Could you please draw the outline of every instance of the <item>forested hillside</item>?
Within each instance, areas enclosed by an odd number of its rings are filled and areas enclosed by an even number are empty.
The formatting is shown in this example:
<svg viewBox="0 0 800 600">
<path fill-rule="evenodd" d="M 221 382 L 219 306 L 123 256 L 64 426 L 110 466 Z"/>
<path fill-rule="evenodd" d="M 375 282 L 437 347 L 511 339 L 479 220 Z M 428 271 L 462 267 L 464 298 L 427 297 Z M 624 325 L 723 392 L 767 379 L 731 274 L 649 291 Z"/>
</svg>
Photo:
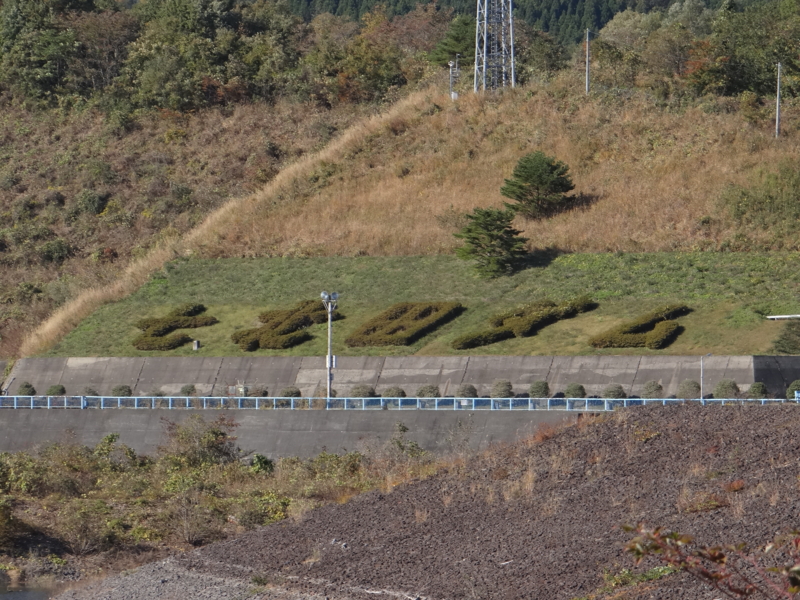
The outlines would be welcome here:
<svg viewBox="0 0 800 600">
<path fill-rule="evenodd" d="M 472 85 L 469 71 L 474 44 L 474 21 L 447 6 L 382 4 L 366 12 L 319 4 L 304 12 L 290 3 L 261 0 L 150 0 L 143 2 L 108 0 L 0 0 L 0 356 L 14 356 L 25 331 L 84 288 L 105 285 L 133 258 L 145 256 L 156 243 L 185 234 L 230 199 L 256 191 L 298 160 L 325 147 L 360 119 L 378 113 L 415 90 L 446 91 L 446 62 L 460 52 L 464 69 L 458 85 L 465 95 Z M 730 116 L 725 128 L 746 140 L 767 132 L 776 61 L 783 61 L 788 103 L 797 91 L 800 10 L 796 0 L 780 0 L 743 8 L 730 2 L 716 10 L 697 0 L 683 0 L 666 9 L 644 5 L 618 13 L 593 37 L 593 112 L 612 99 L 616 108 L 635 107 L 644 131 L 661 129 L 691 108 Z M 546 134 L 551 148 L 581 145 L 569 115 L 587 102 L 575 77 L 583 70 L 580 46 L 573 53 L 550 34 L 517 22 L 518 80 L 530 97 L 543 91 L 560 127 Z M 488 113 L 469 111 L 449 124 L 462 134 L 474 131 L 504 150 L 494 155 L 506 162 L 475 168 L 482 155 L 471 151 L 472 173 L 509 171 L 520 153 L 544 142 L 543 131 L 529 133 L 522 145 L 486 119 Z M 757 197 L 776 197 L 784 210 L 793 211 L 794 170 L 790 164 L 778 180 L 767 179 Z M 399 178 L 386 190 L 410 184 L 405 145 L 379 158 Z M 519 14 L 546 29 L 556 13 L 540 4 L 532 14 L 520 3 Z M 316 168 L 308 177 L 312 189 L 322 189 L 333 179 L 331 171 Z M 297 253 L 293 246 L 258 240 L 258 253 Z M 304 202 L 310 192 L 307 185 L 284 192 L 281 203 Z M 747 164 L 745 153 L 764 149 L 732 145 L 730 161 Z M 621 7 L 579 6 L 604 20 Z M 739 227 L 764 228 L 748 211 L 747 196 Z M 785 228 L 769 225 L 775 246 L 784 248 Z M 622 131 L 614 121 L 602 123 L 609 140 Z M 648 141 L 657 160 L 671 147 Z M 427 252 L 451 252 L 452 243 L 436 243 Z M 792 113 L 787 103 L 785 135 L 792 138 Z M 408 126 L 401 123 L 388 128 L 398 140 Z M 417 139 L 418 144 L 444 147 L 451 142 Z M 625 110 L 613 110 L 608 117 L 625 119 Z M 610 167 L 599 151 L 592 161 Z M 495 199 L 483 193 L 479 203 L 491 204 Z M 573 164 L 579 173 L 590 165 Z M 448 207 L 432 205 L 437 214 Z M 456 206 L 473 201 L 466 196 Z"/>
</svg>

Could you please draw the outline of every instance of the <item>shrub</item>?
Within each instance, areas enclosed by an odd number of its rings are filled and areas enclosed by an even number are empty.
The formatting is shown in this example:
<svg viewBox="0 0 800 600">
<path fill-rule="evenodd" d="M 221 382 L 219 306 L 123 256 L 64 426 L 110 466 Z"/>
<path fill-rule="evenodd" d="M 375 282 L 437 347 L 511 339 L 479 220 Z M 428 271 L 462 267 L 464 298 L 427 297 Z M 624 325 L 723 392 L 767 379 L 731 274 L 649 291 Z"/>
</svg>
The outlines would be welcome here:
<svg viewBox="0 0 800 600">
<path fill-rule="evenodd" d="M 114 396 L 125 397 L 129 397 L 133 395 L 132 388 L 127 385 L 117 385 L 112 388 L 111 393 Z"/>
<path fill-rule="evenodd" d="M 237 425 L 232 419 L 221 416 L 212 421 L 206 421 L 201 415 L 193 414 L 181 424 L 165 420 L 166 445 L 159 447 L 159 452 L 164 459 L 175 466 L 194 468 L 225 464 L 238 461 L 241 453 L 236 444 L 236 437 L 232 435 Z"/>
<path fill-rule="evenodd" d="M 72 254 L 72 250 L 70 246 L 65 240 L 58 238 L 58 239 L 47 241 L 38 248 L 37 253 L 42 263 L 53 263 L 59 265 Z"/>
<path fill-rule="evenodd" d="M 696 399 L 700 397 L 701 388 L 699 383 L 693 380 L 685 380 L 679 385 L 676 397 L 682 399 Z"/>
<path fill-rule="evenodd" d="M 728 379 L 723 379 L 714 387 L 714 398 L 737 398 L 740 392 L 739 388 L 735 381 Z"/>
<path fill-rule="evenodd" d="M 201 304 L 185 304 L 176 308 L 163 318 L 151 318 L 143 319 L 136 323 L 136 327 L 142 330 L 143 334 L 135 339 L 133 344 L 137 349 L 145 351 L 166 350 L 172 350 L 193 340 L 187 335 L 179 333 L 170 333 L 177 329 L 205 327 L 219 323 L 215 317 L 200 315 L 207 309 Z"/>
<path fill-rule="evenodd" d="M 269 395 L 267 387 L 263 386 L 255 386 L 250 388 L 248 392 L 248 396 L 253 397 L 266 397 Z"/>
<path fill-rule="evenodd" d="M 180 396 L 194 396 L 197 392 L 196 388 L 194 384 L 186 384 L 181 387 L 180 392 Z"/>
<path fill-rule="evenodd" d="M 490 330 L 468 334 L 456 338 L 451 344 L 454 349 L 461 350 L 484 346 L 514 337 L 513 331 L 509 328 L 498 328 Z"/>
<path fill-rule="evenodd" d="M 586 391 L 583 385 L 576 383 L 569 383 L 565 390 L 565 397 L 570 398 L 586 398 Z"/>
<path fill-rule="evenodd" d="M 354 386 L 350 392 L 350 397 L 357 398 L 372 398 L 377 397 L 376 391 L 373 386 L 366 384 L 359 384 Z"/>
<path fill-rule="evenodd" d="M 440 398 L 441 394 L 440 390 L 438 386 L 433 384 L 424 385 L 417 390 L 416 397 L 419 398 Z"/>
<path fill-rule="evenodd" d="M 800 321 L 788 321 L 784 326 L 779 336 L 773 344 L 773 352 L 780 354 L 796 355 L 800 354 Z"/>
<path fill-rule="evenodd" d="M 650 349 L 660 349 L 669 345 L 682 330 L 681 326 L 671 320 L 688 313 L 690 309 L 684 305 L 668 305 L 641 316 L 634 320 L 620 325 L 603 333 L 590 338 L 589 343 L 596 348 L 646 347 Z"/>
<path fill-rule="evenodd" d="M 302 397 L 302 392 L 298 387 L 294 386 L 289 386 L 282 389 L 280 393 L 280 397 L 297 398 Z"/>
<path fill-rule="evenodd" d="M 649 399 L 663 398 L 663 386 L 659 382 L 655 381 L 647 381 L 644 386 L 641 394 L 642 398 Z"/>
<path fill-rule="evenodd" d="M 66 394 L 66 390 L 64 386 L 60 384 L 54 384 L 47 388 L 46 395 L 51 396 L 62 396 Z"/>
<path fill-rule="evenodd" d="M 87 396 L 99 396 L 100 394 L 93 388 L 89 387 L 85 387 L 83 390 L 82 395 Z"/>
<path fill-rule="evenodd" d="M 605 388 L 603 392 L 602 397 L 606 399 L 623 399 L 628 397 L 622 385 L 620 384 L 614 384 L 612 383 Z"/>
<path fill-rule="evenodd" d="M 405 390 L 397 386 L 393 386 L 388 388 L 383 392 L 382 396 L 385 398 L 405 398 L 406 394 Z"/>
<path fill-rule="evenodd" d="M 368 321 L 345 340 L 346 344 L 351 347 L 378 346 L 408 346 L 459 315 L 465 308 L 459 303 L 451 302 L 421 303 L 412 303 L 408 302 L 395 304 L 376 317 Z"/>
<path fill-rule="evenodd" d="M 25 381 L 20 385 L 18 389 L 17 394 L 23 396 L 31 396 L 36 395 L 36 391 L 34 387 L 29 382 Z"/>
<path fill-rule="evenodd" d="M 787 389 L 786 394 L 786 399 L 792 400 L 795 398 L 794 391 L 800 391 L 800 380 L 793 380 Z"/>
<path fill-rule="evenodd" d="M 490 394 L 490 398 L 509 398 L 513 397 L 513 388 L 511 382 L 506 380 L 495 380 L 491 389 Z"/>
<path fill-rule="evenodd" d="M 549 398 L 551 394 L 549 386 L 547 381 L 535 381 L 530 385 L 529 392 L 529 396 L 532 398 Z"/>
<path fill-rule="evenodd" d="M 768 398 L 768 391 L 765 384 L 761 382 L 754 382 L 749 388 L 746 396 L 750 399 L 763 399 Z"/>
<path fill-rule="evenodd" d="M 274 472 L 275 464 L 273 460 L 263 455 L 257 453 L 253 455 L 251 463 L 251 469 L 256 473 L 271 474 Z"/>
<path fill-rule="evenodd" d="M 478 397 L 478 393 L 476 387 L 471 384 L 461 384 L 456 392 L 456 397 L 461 398 L 474 398 Z"/>
<path fill-rule="evenodd" d="M 527 337 L 535 334 L 542 328 L 559 320 L 573 317 L 580 313 L 592 310 L 598 305 L 588 297 L 581 297 L 557 305 L 553 302 L 545 300 L 524 305 L 513 310 L 495 315 L 488 320 L 494 329 L 464 335 L 451 342 L 451 346 L 455 349 L 467 349 L 486 345 L 514 337 Z"/>
<path fill-rule="evenodd" d="M 267 349 L 285 349 L 293 347 L 311 339 L 311 335 L 304 329 L 310 326 L 326 322 L 328 318 L 324 305 L 319 300 L 309 300 L 300 302 L 292 309 L 267 311 L 259 315 L 260 327 L 237 331 L 230 337 L 243 351 L 253 351 L 260 348 Z M 338 311 L 334 311 L 332 318 L 336 320 L 342 318 Z"/>
<path fill-rule="evenodd" d="M 99 194 L 93 190 L 85 189 L 80 192 L 76 198 L 76 204 L 81 211 L 89 214 L 96 215 L 100 214 L 104 209 L 108 199 L 108 196 Z"/>
</svg>

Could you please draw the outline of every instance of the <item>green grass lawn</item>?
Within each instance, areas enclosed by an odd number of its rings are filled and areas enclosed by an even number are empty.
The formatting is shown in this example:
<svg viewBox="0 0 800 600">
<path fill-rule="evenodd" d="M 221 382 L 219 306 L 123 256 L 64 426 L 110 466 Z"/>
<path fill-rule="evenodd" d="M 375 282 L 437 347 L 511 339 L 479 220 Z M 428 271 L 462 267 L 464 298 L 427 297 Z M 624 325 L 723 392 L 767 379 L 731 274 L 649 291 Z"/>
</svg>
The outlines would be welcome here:
<svg viewBox="0 0 800 600">
<path fill-rule="evenodd" d="M 312 340 L 287 351 L 261 350 L 246 354 L 229 340 L 233 330 L 258 326 L 257 315 L 266 309 L 289 308 L 299 300 L 317 298 L 322 289 L 341 293 L 339 307 L 345 319 L 334 323 L 334 352 L 341 355 L 548 354 L 736 354 L 769 353 L 784 324 L 765 321 L 765 314 L 800 313 L 799 285 L 800 253 L 658 253 L 654 254 L 604 254 L 540 255 L 516 275 L 490 280 L 476 278 L 469 265 L 451 256 L 379 258 L 314 258 L 181 260 L 172 263 L 130 297 L 97 310 L 45 356 L 153 356 L 323 355 L 326 351 L 326 324 L 311 327 Z M 398 301 L 461 301 L 468 310 L 451 322 L 409 347 L 347 348 L 342 341 L 362 323 Z M 587 294 L 599 303 L 597 310 L 551 325 L 530 338 L 514 339 L 467 351 L 456 351 L 449 347 L 451 339 L 486 326 L 489 315 L 537 299 L 563 300 Z M 686 329 L 674 343 L 664 350 L 625 349 L 595 350 L 586 343 L 590 336 L 668 302 L 686 302 L 694 311 L 679 320 Z M 202 302 L 220 322 L 213 326 L 187 331 L 202 344 L 197 353 L 188 345 L 169 352 L 141 352 L 130 344 L 139 332 L 132 324 L 144 317 L 165 315 L 176 305 L 187 302 Z"/>
</svg>

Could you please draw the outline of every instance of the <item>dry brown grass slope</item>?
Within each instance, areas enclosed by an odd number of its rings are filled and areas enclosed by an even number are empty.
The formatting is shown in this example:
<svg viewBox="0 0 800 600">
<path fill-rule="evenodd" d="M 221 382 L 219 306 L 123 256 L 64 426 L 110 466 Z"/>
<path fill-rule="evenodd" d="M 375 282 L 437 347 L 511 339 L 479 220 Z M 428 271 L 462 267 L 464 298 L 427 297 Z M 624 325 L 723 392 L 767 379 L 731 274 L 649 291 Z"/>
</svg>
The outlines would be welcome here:
<svg viewBox="0 0 800 600">
<path fill-rule="evenodd" d="M 715 250 L 732 235 L 732 225 L 718 206 L 719 194 L 731 183 L 745 184 L 762 169 L 771 169 L 780 161 L 798 159 L 797 121 L 790 116 L 783 139 L 773 140 L 770 123 L 747 123 L 738 113 L 712 112 L 701 106 L 679 111 L 660 110 L 644 93 L 622 100 L 607 95 L 585 98 L 576 93 L 574 82 L 565 79 L 546 88 L 524 88 L 495 97 L 465 95 L 454 105 L 446 96 L 418 94 L 379 119 L 357 127 L 318 156 L 297 166 L 291 173 L 236 206 L 215 228 L 213 239 L 204 239 L 200 249 L 204 256 L 325 255 L 414 255 L 450 252 L 455 246 L 447 216 L 481 206 L 502 206 L 499 189 L 521 155 L 539 148 L 569 164 L 578 190 L 597 200 L 589 207 L 564 214 L 543 223 L 518 222 L 535 247 L 552 246 L 571 251 Z M 710 225 L 700 226 L 700 218 L 714 216 Z"/>
<path fill-rule="evenodd" d="M 733 225 L 718 205 L 720 192 L 731 183 L 745 184 L 763 170 L 800 158 L 799 122 L 791 106 L 784 111 L 784 137 L 774 141 L 769 121 L 749 122 L 738 113 L 735 100 L 712 99 L 681 110 L 663 109 L 646 93 L 582 95 L 579 80 L 571 73 L 545 86 L 525 87 L 493 96 L 465 94 L 456 104 L 440 92 L 417 92 L 380 114 L 361 121 L 317 153 L 306 155 L 283 170 L 258 193 L 230 201 L 181 238 L 165 242 L 126 270 L 117 283 L 88 291 L 57 312 L 25 340 L 22 356 L 44 351 L 101 304 L 124 297 L 172 256 L 185 255 L 212 257 L 248 256 L 413 255 L 448 253 L 454 249 L 458 215 L 478 206 L 503 206 L 499 189 L 521 155 L 539 148 L 570 165 L 577 191 L 595 199 L 590 205 L 543 222 L 518 222 L 533 246 L 585 252 L 619 251 L 716 250 L 734 234 Z M 710 224 L 699 223 L 710 214 Z"/>
</svg>

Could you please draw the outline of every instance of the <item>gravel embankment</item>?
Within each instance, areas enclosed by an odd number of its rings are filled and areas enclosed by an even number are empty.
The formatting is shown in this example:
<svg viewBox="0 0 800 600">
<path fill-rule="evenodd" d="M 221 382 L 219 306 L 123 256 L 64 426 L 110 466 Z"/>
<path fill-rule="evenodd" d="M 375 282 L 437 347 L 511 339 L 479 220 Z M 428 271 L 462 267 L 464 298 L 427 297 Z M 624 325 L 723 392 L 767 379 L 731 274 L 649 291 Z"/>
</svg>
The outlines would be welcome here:
<svg viewBox="0 0 800 600">
<path fill-rule="evenodd" d="M 721 596 L 680 573 L 634 587 L 597 593 L 605 584 L 603 575 L 634 567 L 622 546 L 631 537 L 619 525 L 644 522 L 691 534 L 703 542 L 763 545 L 777 533 L 799 528 L 800 406 L 788 405 L 759 407 L 638 407 L 595 422 L 571 427 L 545 440 L 502 448 L 427 480 L 400 487 L 388 494 L 369 493 L 343 505 L 333 505 L 312 512 L 299 522 L 287 521 L 119 576 L 58 596 L 59 600 L 152 600 L 159 599 L 256 600 L 347 600 L 403 598 L 436 600 L 485 599 L 571 599 L 580 597 L 707 600 Z M 731 482 L 742 479 L 743 488 L 734 492 Z"/>
</svg>

